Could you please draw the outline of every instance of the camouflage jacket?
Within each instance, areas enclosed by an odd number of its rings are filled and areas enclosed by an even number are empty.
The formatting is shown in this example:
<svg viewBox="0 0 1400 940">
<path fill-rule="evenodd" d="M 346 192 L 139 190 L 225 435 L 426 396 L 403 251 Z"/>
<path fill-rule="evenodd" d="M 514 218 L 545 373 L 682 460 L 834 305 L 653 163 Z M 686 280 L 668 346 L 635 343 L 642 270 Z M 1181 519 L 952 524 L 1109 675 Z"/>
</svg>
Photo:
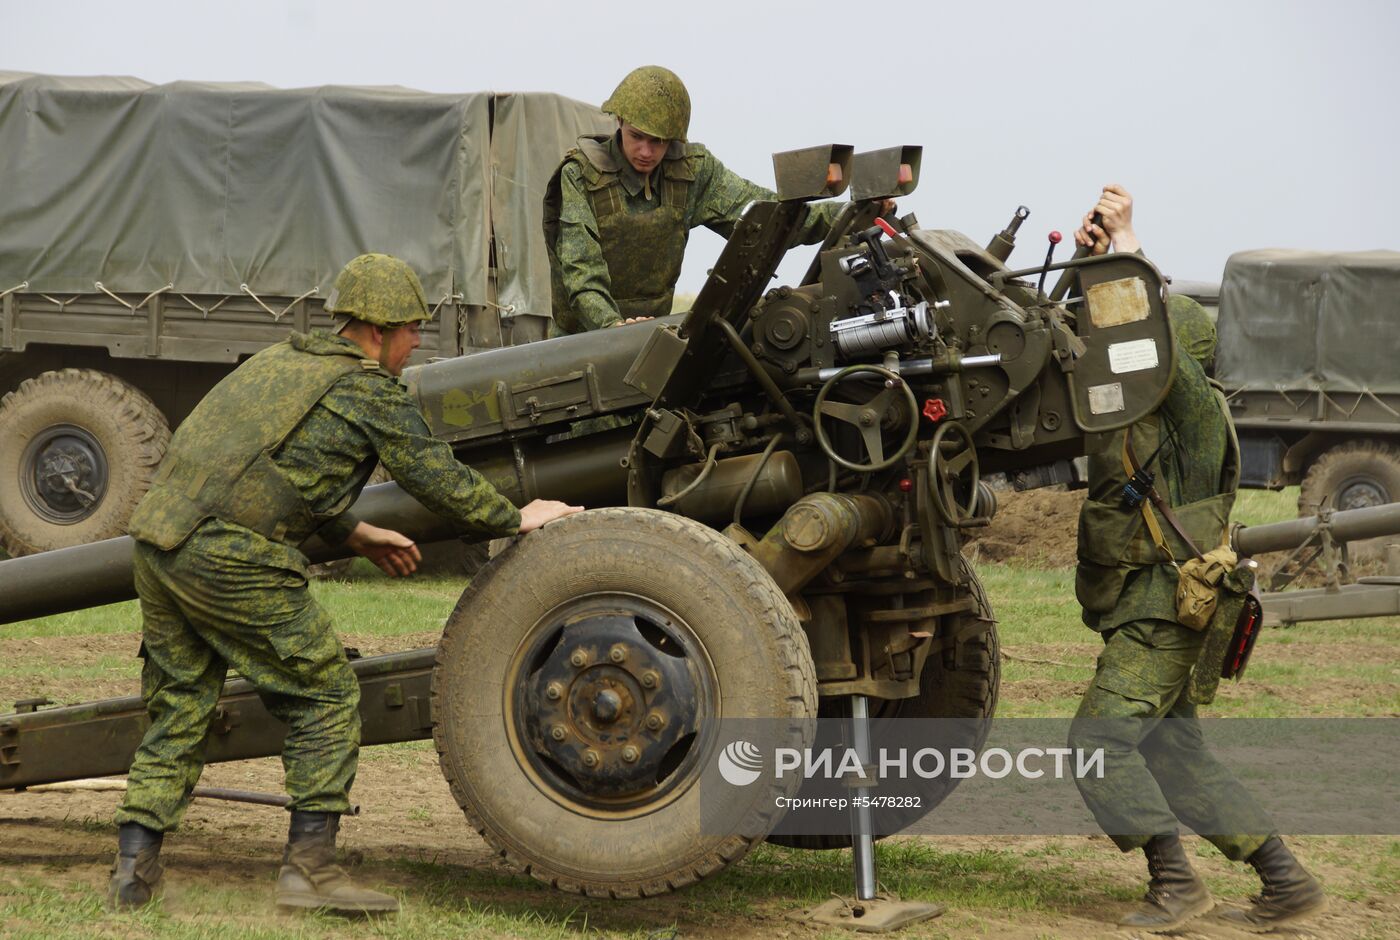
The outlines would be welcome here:
<svg viewBox="0 0 1400 940">
<path fill-rule="evenodd" d="M 1173 563 L 1153 544 L 1140 509 L 1122 507 L 1121 496 L 1128 476 L 1123 466 L 1124 434 L 1132 433 L 1134 456 L 1156 475 L 1155 487 L 1202 552 L 1217 546 L 1227 524 L 1239 478 L 1239 453 L 1232 426 L 1220 396 L 1195 358 L 1179 353 L 1171 389 L 1161 407 L 1129 429 L 1109 435 L 1107 447 L 1089 458 L 1089 489 L 1079 522 L 1076 591 L 1086 624 L 1101 632 L 1133 620 L 1154 619 L 1175 621 L 1177 574 Z M 1190 558 L 1190 550 L 1159 514 L 1157 519 L 1177 562 Z"/>
<path fill-rule="evenodd" d="M 345 338 L 318 332 L 292 335 L 288 341 L 260 352 L 217 386 L 177 430 L 156 482 L 132 518 L 131 535 L 164 549 L 172 548 L 209 518 L 231 523 L 248 534 L 222 547 L 247 559 L 300 570 L 307 561 L 295 547 L 315 530 L 332 545 L 342 543 L 359 520 L 347 509 L 380 461 L 400 485 L 426 507 L 451 522 L 463 537 L 488 538 L 512 534 L 519 528 L 519 511 L 480 475 L 456 459 L 448 445 L 433 437 L 418 407 L 403 386 Z M 289 431 L 269 430 L 273 442 L 254 455 L 237 452 L 258 447 L 259 423 L 273 423 L 278 401 L 300 399 L 282 419 Z M 269 530 L 266 509 L 286 500 L 289 492 L 292 504 Z M 233 435 L 227 431 L 233 414 L 250 423 Z M 212 494 L 198 492 L 211 479 L 222 483 Z M 234 470 L 221 469 L 213 463 L 233 465 Z"/>
<path fill-rule="evenodd" d="M 702 225 L 728 238 L 743 210 L 750 202 L 776 199 L 776 194 L 731 172 L 702 145 L 674 140 L 660 165 L 645 179 L 626 161 L 616 134 L 611 138 L 580 138 L 579 147 L 567 154 L 551 180 L 545 197 L 545 234 L 551 262 L 553 310 L 557 332 L 570 333 L 607 327 L 627 317 L 669 314 L 689 231 Z M 810 244 L 823 239 L 841 205 L 831 202 L 813 206 L 794 244 Z"/>
</svg>

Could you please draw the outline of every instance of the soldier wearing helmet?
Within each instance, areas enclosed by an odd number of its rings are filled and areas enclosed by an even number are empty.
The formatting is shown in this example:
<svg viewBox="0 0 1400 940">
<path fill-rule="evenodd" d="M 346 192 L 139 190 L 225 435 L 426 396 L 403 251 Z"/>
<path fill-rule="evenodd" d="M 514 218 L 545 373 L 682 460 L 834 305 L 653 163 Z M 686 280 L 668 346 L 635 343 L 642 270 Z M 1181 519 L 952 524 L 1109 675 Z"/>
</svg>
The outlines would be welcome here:
<svg viewBox="0 0 1400 940">
<path fill-rule="evenodd" d="M 398 910 L 395 897 L 357 887 L 335 863 L 336 832 L 356 770 L 360 734 L 358 684 L 327 614 L 307 590 L 307 559 L 297 547 L 312 534 L 366 556 L 391 575 L 410 575 L 421 556 L 413 541 L 397 532 L 359 521 L 348 509 L 379 462 L 422 504 L 453 523 L 462 537 L 484 539 L 527 531 L 580 508 L 538 499 L 518 510 L 480 475 L 457 461 L 446 444 L 434 438 L 411 396 L 396 379 L 419 341 L 419 325 L 430 316 L 418 277 L 405 262 L 385 254 L 366 254 L 348 263 L 336 279 L 325 309 L 345 319 L 338 333 L 297 334 L 252 356 L 217 385 L 179 426 L 151 489 L 133 514 L 134 570 L 143 619 L 143 696 L 151 723 L 130 769 L 126 796 L 117 814 L 119 842 L 108 898 L 116 909 L 140 908 L 157 892 L 163 871 L 158 857 L 164 834 L 177 826 L 202 770 L 205 740 L 229 668 L 253 683 L 268 710 L 289 727 L 283 754 L 290 813 L 289 836 L 275 890 L 279 907 L 364 912 Z"/>
<path fill-rule="evenodd" d="M 661 66 L 643 66 L 626 75 L 602 107 L 618 119 L 614 135 L 580 138 L 550 180 L 545 199 L 545 233 L 551 261 L 555 334 L 581 332 L 669 314 L 690 229 L 703 225 L 728 238 L 746 204 L 776 198 L 774 193 L 731 172 L 702 145 L 687 140 L 692 105 L 686 88 L 675 74 Z M 835 204 L 814 205 L 794 243 L 805 244 L 821 240 L 829 229 L 837 208 Z"/>
<path fill-rule="evenodd" d="M 1233 628 L 1234 620 L 1188 627 L 1179 612 L 1177 592 L 1188 563 L 1223 543 L 1240 475 L 1240 452 L 1223 394 L 1207 377 L 1215 349 L 1215 329 L 1204 309 L 1190 298 L 1171 296 L 1167 305 L 1177 355 L 1172 386 L 1160 408 L 1129 428 L 1110 435 L 1102 451 L 1089 456 L 1088 492 L 1080 517 L 1076 590 L 1086 624 L 1101 634 L 1104 646 L 1071 728 L 1070 747 L 1105 753 L 1102 775 L 1076 778 L 1082 797 L 1100 825 L 1122 851 L 1143 850 L 1150 878 L 1147 894 L 1118 924 L 1152 933 L 1174 931 L 1214 906 L 1208 888 L 1192 867 L 1178 836 L 1182 822 L 1234 860 L 1245 860 L 1259 872 L 1264 889 L 1247 910 L 1228 910 L 1222 918 L 1250 931 L 1268 930 L 1313 916 L 1327 906 L 1322 887 L 1289 852 L 1269 815 L 1204 745 L 1196 705 L 1209 703 L 1222 665 L 1203 654 L 1209 632 Z M 1084 220 L 1075 240 L 1093 253 L 1141 250 L 1132 225 L 1132 197 L 1120 186 L 1110 185 Z M 1131 477 L 1135 488 L 1147 488 L 1146 498 L 1134 500 L 1126 488 Z M 1231 606 L 1219 599 L 1217 618 Z"/>
</svg>

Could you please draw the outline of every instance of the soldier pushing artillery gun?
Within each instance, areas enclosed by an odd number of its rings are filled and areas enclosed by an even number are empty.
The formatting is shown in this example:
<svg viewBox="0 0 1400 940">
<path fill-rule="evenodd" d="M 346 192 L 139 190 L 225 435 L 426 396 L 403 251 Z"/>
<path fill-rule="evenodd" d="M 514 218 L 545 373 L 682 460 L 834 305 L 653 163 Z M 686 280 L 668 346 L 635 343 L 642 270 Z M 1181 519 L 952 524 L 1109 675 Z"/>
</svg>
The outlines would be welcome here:
<svg viewBox="0 0 1400 940">
<path fill-rule="evenodd" d="M 960 554 L 964 536 L 996 511 L 982 472 L 1055 468 L 1157 408 L 1167 395 L 1176 357 L 1161 274 L 1139 255 L 1083 256 L 1015 271 L 1005 264 L 1023 212 L 986 249 L 961 234 L 879 216 L 882 206 L 917 186 L 921 153 L 915 146 L 860 153 L 835 145 L 776 155 L 777 199 L 753 203 L 741 216 L 690 313 L 409 368 L 404 377 L 433 434 L 517 507 L 540 498 L 602 508 L 564 518 L 509 545 L 466 588 L 436 648 L 355 660 L 364 745 L 434 737 L 451 790 L 473 828 L 507 859 L 558 889 L 612 898 L 664 894 L 724 869 L 772 834 L 782 815 L 774 804 L 799 792 L 793 775 L 726 792 L 728 812 L 701 820 L 701 800 L 721 752 L 720 722 L 768 721 L 786 746 L 810 746 L 818 719 L 847 718 L 856 742 L 874 725 L 916 716 L 960 719 L 964 746 L 977 750 L 986 738 L 1000 683 L 996 622 L 975 573 Z M 137 698 L 0 717 L 0 788 L 126 771 L 144 729 L 145 711 Z M 120 539 L 0 563 L 0 620 L 8 622 L 132 597 L 130 540 Z M 280 753 L 284 731 L 242 680 L 226 684 L 206 756 L 211 762 Z M 809 848 L 854 845 L 858 904 L 891 924 L 930 912 L 877 902 L 870 816 L 856 815 L 850 833 L 777 839 Z M 427 542 L 455 533 L 393 483 L 367 489 L 354 507 L 358 518 Z M 807 219 L 810 201 L 843 194 L 852 191 L 799 283 L 769 288 L 779 260 Z M 888 832 L 933 810 L 956 781 L 942 781 L 917 807 L 879 825 Z M 344 554 L 312 538 L 301 547 L 313 561 Z M 1035 281 L 1058 271 L 1060 283 L 1047 294 Z"/>
</svg>

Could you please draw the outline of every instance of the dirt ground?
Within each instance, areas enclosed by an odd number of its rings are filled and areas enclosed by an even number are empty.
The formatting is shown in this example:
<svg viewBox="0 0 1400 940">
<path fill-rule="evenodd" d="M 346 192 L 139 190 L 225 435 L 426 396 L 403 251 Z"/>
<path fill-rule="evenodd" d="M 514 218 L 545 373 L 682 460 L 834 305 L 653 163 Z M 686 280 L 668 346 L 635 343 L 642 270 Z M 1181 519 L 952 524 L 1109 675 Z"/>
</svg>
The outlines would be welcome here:
<svg viewBox="0 0 1400 940">
<path fill-rule="evenodd" d="M 474 879 L 486 872 L 505 877 L 509 872 L 463 822 L 429 753 L 415 752 L 405 760 L 366 760 L 354 792 L 363 815 L 345 820 L 342 843 L 350 850 L 350 863 L 366 881 L 391 888 L 414 904 L 416 886 L 413 871 L 390 861 L 429 862 Z M 114 841 L 106 824 L 121 797 L 118 792 L 0 793 L 0 873 L 11 876 L 28 874 L 98 895 L 103 891 Z M 164 856 L 168 868 L 165 910 L 175 916 L 196 892 L 216 887 L 268 892 L 286 825 L 282 812 L 269 808 L 196 799 L 180 832 L 168 838 Z M 598 930 L 635 932 L 678 926 L 678 938 L 819 937 L 822 931 L 790 920 L 795 904 L 781 898 L 763 899 L 744 917 L 686 913 L 683 894 L 637 902 L 580 902 L 597 913 L 588 920 Z M 1110 925 L 1131 906 L 1127 901 L 1111 900 L 1047 911 L 991 913 L 953 908 L 918 935 L 1005 938 L 1009 940 L 1135 936 Z M 1312 925 L 1287 936 L 1307 938 L 1374 938 L 1400 935 L 1400 893 L 1355 897 L 1354 869 L 1328 861 L 1344 849 L 1326 837 L 1294 840 L 1333 895 L 1330 910 Z M 974 854 L 985 851 L 1023 853 L 1028 867 L 1057 865 L 1056 856 L 1043 853 L 1047 844 L 1093 847 L 1078 864 L 1091 876 L 1132 886 L 1142 878 L 1140 858 L 1120 855 L 1104 838 L 1078 838 L 923 837 L 940 852 Z M 280 764 L 269 759 L 210 766 L 202 784 L 276 792 L 280 784 Z M 538 902 L 540 890 L 524 878 L 491 881 L 480 903 Z M 1251 936 L 1208 916 L 1177 937 L 1231 940 Z M 1240 868 L 1214 855 L 1194 861 L 1207 880 L 1235 876 Z M 1227 894 L 1216 887 L 1223 909 L 1241 904 L 1245 890 Z M 1376 839 L 1377 852 L 1386 852 L 1387 840 Z"/>
<path fill-rule="evenodd" d="M 786 937 L 806 939 L 839 936 L 790 919 L 800 903 L 759 886 L 773 864 L 746 870 L 744 863 L 721 876 L 737 905 L 692 891 L 638 902 L 605 902 L 560 895 L 510 871 L 465 823 L 428 747 L 367 748 L 353 794 L 364 811 L 343 826 L 349 863 L 365 881 L 397 892 L 409 908 L 430 909 L 444 892 L 507 911 L 541 910 L 566 923 L 554 934 L 509 927 L 489 936 L 602 934 L 688 938 Z M 1059 880 L 1067 863 L 1084 889 L 1061 902 L 1028 898 L 1022 911 L 998 902 L 952 902 L 942 918 L 908 932 L 915 938 L 993 937 L 1023 940 L 1135 936 L 1111 926 L 1132 904 L 1128 893 L 1144 880 L 1140 856 L 1119 854 L 1103 837 L 929 836 L 918 840 L 995 883 L 997 875 L 975 871 L 976 860 L 990 853 L 1009 854 L 1024 879 Z M 9 889 L 41 883 L 69 896 L 102 896 L 115 839 L 111 820 L 120 792 L 0 792 L 0 910 Z M 166 914 L 177 921 L 199 907 L 199 897 L 215 891 L 242 890 L 254 907 L 268 897 L 285 833 L 285 814 L 274 808 L 196 799 L 180 831 L 168 838 Z M 1383 877 L 1400 863 L 1400 844 L 1393 838 L 1313 837 L 1289 840 L 1330 890 L 1331 910 L 1293 937 L 1359 940 L 1400 936 L 1400 889 Z M 45 638 L 0 637 L 0 703 L 41 695 L 63 704 L 134 693 L 135 633 Z M 978 535 L 975 551 L 982 559 L 1038 568 L 1063 568 L 1074 563 L 1075 523 L 1083 491 L 999 492 L 1001 508 L 993 524 Z M 1020 643 L 1010 629 L 1003 638 L 1008 663 L 1020 663 L 1021 673 L 1002 682 L 1003 701 L 1059 701 L 1080 694 L 1097 646 L 1093 643 Z M 1355 704 L 1393 688 L 1393 680 L 1350 678 L 1315 686 L 1254 684 L 1251 692 L 1300 701 L 1316 714 L 1354 714 Z M 1240 905 L 1258 885 L 1241 865 L 1228 862 L 1193 839 L 1195 861 L 1224 908 Z M 275 793 L 281 790 L 280 761 L 265 759 L 209 766 L 200 784 Z M 347 635 L 345 641 L 366 655 L 433 644 L 437 633 L 399 636 Z M 1340 637 L 1330 654 L 1348 662 L 1389 666 L 1392 647 Z M 1234 940 L 1248 936 L 1206 916 L 1177 937 Z M 1268 653 L 1278 661 L 1306 668 L 1316 655 L 1316 646 L 1277 644 Z M 45 935 L 29 928 L 17 934 L 0 918 L 0 937 Z M 120 922 L 103 922 L 101 936 L 125 936 Z M 45 676 L 45 662 L 63 662 L 65 678 Z M 375 933 L 351 928 L 345 937 Z"/>
<path fill-rule="evenodd" d="M 566 917 L 577 907 L 587 914 L 582 931 L 667 936 L 674 926 L 680 938 L 779 937 L 810 938 L 832 935 L 790 919 L 799 903 L 758 890 L 747 898 L 749 907 L 740 915 L 680 894 L 637 902 L 600 902 L 557 895 L 508 870 L 465 823 L 442 778 L 430 747 L 367 748 L 353 795 L 363 814 L 345 820 L 343 842 L 361 878 L 399 893 L 409 905 L 431 906 L 443 880 L 476 903 L 528 910 L 552 904 Z M 916 937 L 1001 937 L 1013 940 L 1134 936 L 1110 926 L 1132 903 L 1097 891 L 1137 886 L 1144 877 L 1140 857 L 1119 855 L 1102 837 L 919 837 L 938 852 L 975 860 L 981 853 L 1010 853 L 1021 871 L 1052 877 L 1068 860 L 1093 889 L 1078 896 L 1095 900 L 1029 906 L 1024 912 L 952 904 L 943 918 L 912 933 Z M 113 849 L 112 817 L 120 792 L 0 792 L 0 902 L 8 886 L 40 881 L 59 890 L 100 898 Z M 241 890 L 254 900 L 268 894 L 285 832 L 285 814 L 274 808 L 200 799 L 193 803 L 182 829 L 168 839 L 165 856 L 169 870 L 165 913 L 178 919 L 207 890 Z M 1374 891 L 1374 874 L 1396 857 L 1396 840 L 1308 837 L 1294 843 L 1332 892 L 1332 907 L 1322 920 L 1291 936 L 1358 939 L 1400 936 L 1400 893 Z M 0 640 L 0 663 L 20 663 L 60 657 L 69 665 L 91 664 L 92 678 L 16 687 L 0 673 L 0 700 L 33 693 L 68 702 L 134 691 L 130 679 L 104 678 L 100 666 L 134 655 L 132 635 Z M 201 784 L 275 793 L 281 790 L 281 766 L 275 758 L 208 766 Z M 1243 869 L 1208 851 L 1195 860 L 1225 906 L 1238 905 L 1253 888 Z M 1003 693 L 1022 700 L 1077 693 L 1077 682 L 1028 677 L 1003 687 Z M 1027 644 L 1009 648 L 1013 658 L 1088 660 L 1090 648 Z M 367 654 L 432 642 L 433 633 L 392 638 L 347 636 Z M 1249 936 L 1207 917 L 1179 936 L 1220 940 Z M 743 892 L 743 865 L 727 874 Z M 435 888 L 426 888 L 422 865 L 432 866 Z M 1333 689 L 1332 693 L 1350 697 L 1358 691 Z"/>
<path fill-rule="evenodd" d="M 990 525 L 973 533 L 973 547 L 968 553 L 974 558 L 1038 568 L 1070 567 L 1076 563 L 1077 519 L 1087 490 L 1068 491 L 1056 487 L 1019 492 L 1004 490 L 997 492 L 998 509 Z"/>
</svg>

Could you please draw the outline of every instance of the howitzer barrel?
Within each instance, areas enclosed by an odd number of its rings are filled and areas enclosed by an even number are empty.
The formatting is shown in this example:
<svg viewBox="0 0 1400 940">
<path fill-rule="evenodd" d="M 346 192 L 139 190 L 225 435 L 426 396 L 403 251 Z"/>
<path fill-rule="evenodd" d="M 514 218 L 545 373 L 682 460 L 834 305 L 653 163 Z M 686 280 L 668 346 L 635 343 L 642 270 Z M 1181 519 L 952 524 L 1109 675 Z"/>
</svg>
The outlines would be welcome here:
<svg viewBox="0 0 1400 940">
<path fill-rule="evenodd" d="M 1328 526 L 1333 539 L 1340 542 L 1354 541 L 1400 534 L 1400 502 L 1380 506 L 1334 512 L 1327 517 L 1313 516 L 1271 524 L 1245 527 L 1237 530 L 1234 540 L 1235 549 L 1242 555 L 1252 555 L 1293 549 L 1304 543 L 1324 524 Z"/>
<path fill-rule="evenodd" d="M 474 456 L 470 464 L 518 506 L 537 498 L 559 499 L 590 506 L 625 503 L 625 474 L 618 466 L 630 440 L 631 428 L 621 428 L 607 433 L 549 443 L 539 439 Z M 119 538 L 0 561 L 0 624 L 46 616 L 134 599 L 131 537 Z M 393 482 L 367 487 L 353 506 L 355 514 L 365 522 L 399 531 L 421 544 L 454 537 L 452 528 Z M 347 557 L 349 550 L 329 547 L 314 537 L 300 547 L 312 563 Z"/>
<path fill-rule="evenodd" d="M 132 563 L 133 540 L 127 536 L 0 561 L 0 623 L 8 623 L 125 601 L 135 597 Z M 392 482 L 367 488 L 354 506 L 358 516 L 375 524 L 390 526 L 421 542 L 440 540 L 453 534 L 446 524 Z M 331 548 L 314 539 L 303 548 L 313 563 L 347 556 L 348 550 Z"/>
</svg>

